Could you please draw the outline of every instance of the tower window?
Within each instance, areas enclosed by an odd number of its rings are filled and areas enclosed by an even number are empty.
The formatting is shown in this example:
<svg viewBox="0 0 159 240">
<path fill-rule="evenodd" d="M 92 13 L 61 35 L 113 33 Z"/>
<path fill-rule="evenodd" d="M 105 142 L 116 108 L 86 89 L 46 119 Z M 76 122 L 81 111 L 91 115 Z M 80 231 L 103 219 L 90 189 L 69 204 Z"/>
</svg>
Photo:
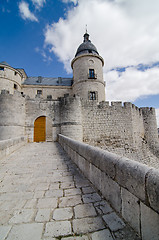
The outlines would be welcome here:
<svg viewBox="0 0 159 240">
<path fill-rule="evenodd" d="M 14 84 L 14 89 L 17 89 L 18 88 L 17 84 Z"/>
<path fill-rule="evenodd" d="M 40 95 L 42 94 L 42 90 L 37 90 L 37 94 Z"/>
<path fill-rule="evenodd" d="M 0 67 L 0 71 L 4 71 L 4 67 Z"/>
<path fill-rule="evenodd" d="M 97 77 L 95 73 L 95 70 L 93 69 L 89 69 L 89 74 L 88 78 L 93 79 L 95 79 Z"/>
<path fill-rule="evenodd" d="M 88 94 L 89 101 L 90 100 L 97 100 L 98 95 L 96 91 L 90 91 Z"/>
</svg>

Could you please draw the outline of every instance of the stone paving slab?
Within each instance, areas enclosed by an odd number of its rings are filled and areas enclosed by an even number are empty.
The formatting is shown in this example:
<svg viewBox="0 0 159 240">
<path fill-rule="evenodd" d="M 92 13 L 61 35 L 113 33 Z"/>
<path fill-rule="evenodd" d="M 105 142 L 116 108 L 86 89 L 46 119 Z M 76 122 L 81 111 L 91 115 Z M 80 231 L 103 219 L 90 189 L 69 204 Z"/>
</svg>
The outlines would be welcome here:
<svg viewBox="0 0 159 240">
<path fill-rule="evenodd" d="M 123 221 L 114 211 L 110 206 L 98 193 L 93 186 L 81 173 L 76 166 L 67 156 L 58 143 L 30 143 L 13 153 L 8 157 L 0 160 L 0 240 L 90 240 L 139 240 L 138 236 Z"/>
</svg>

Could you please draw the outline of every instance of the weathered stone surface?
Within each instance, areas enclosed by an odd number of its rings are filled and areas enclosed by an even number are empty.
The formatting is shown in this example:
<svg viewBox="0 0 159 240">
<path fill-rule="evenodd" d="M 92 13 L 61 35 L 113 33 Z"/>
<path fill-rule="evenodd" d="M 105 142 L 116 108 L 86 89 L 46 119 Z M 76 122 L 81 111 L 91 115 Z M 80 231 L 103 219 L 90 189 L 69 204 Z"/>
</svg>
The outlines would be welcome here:
<svg viewBox="0 0 159 240">
<path fill-rule="evenodd" d="M 112 231 L 116 231 L 125 227 L 125 224 L 114 212 L 103 216 L 103 218 L 106 223 Z"/>
<path fill-rule="evenodd" d="M 14 240 L 12 239 L 21 240 L 31 240 L 29 239 L 34 240 L 41 239 L 43 228 L 43 224 L 41 223 L 32 223 L 28 224 L 24 224 L 18 225 L 13 226 L 13 227 L 10 232 L 7 238 L 7 240 Z"/>
<path fill-rule="evenodd" d="M 71 223 L 68 221 L 62 221 L 58 222 L 50 222 L 46 224 L 46 227 L 44 235 L 46 237 L 51 237 L 66 236 L 72 233 L 71 227 Z"/>
<path fill-rule="evenodd" d="M 145 205 L 142 202 L 141 205 L 141 222 L 142 238 L 145 240 L 153 239 L 154 240 L 158 240 L 159 238 L 159 216 L 156 212 L 149 208 Z"/>
<path fill-rule="evenodd" d="M 47 198 L 51 198 L 49 197 L 53 198 L 56 198 L 64 196 L 63 195 L 63 190 L 57 189 L 53 190 L 46 191 L 45 196 Z"/>
<path fill-rule="evenodd" d="M 96 191 L 91 187 L 84 187 L 83 186 L 82 191 L 84 194 L 94 193 Z"/>
<path fill-rule="evenodd" d="M 90 193 L 92 194 L 86 194 L 82 196 L 84 203 L 91 203 L 96 202 L 101 200 L 101 196 L 100 198 L 99 194 L 95 193 Z"/>
<path fill-rule="evenodd" d="M 6 238 L 12 226 L 0 226 L 0 239 L 3 240 Z"/>
<path fill-rule="evenodd" d="M 77 196 L 73 196 L 60 198 L 59 203 L 59 207 L 71 207 L 82 203 L 81 198 L 81 196 L 79 195 L 75 195 Z"/>
<path fill-rule="evenodd" d="M 62 150 L 57 143 L 35 143 L 27 145 L 23 148 L 9 156 L 2 164 L 0 170 L 0 225 L 5 224 L 6 227 L 13 226 L 9 233 L 9 240 L 17 239 L 22 240 L 38 239 L 45 240 L 54 240 L 59 238 L 75 240 L 91 240 L 91 234 L 105 230 L 107 226 L 102 219 L 102 216 L 113 211 L 112 210 L 108 203 L 102 199 L 100 195 L 96 193 L 89 181 L 85 178 Z M 64 196 L 60 197 L 54 197 L 50 195 L 50 197 L 46 197 L 45 193 L 52 192 L 58 194 L 63 190 Z M 72 182 L 61 182 L 60 180 L 62 176 L 72 176 Z M 62 181 L 68 181 L 68 178 L 63 178 Z M 23 221 L 30 222 L 29 224 L 23 224 Z M 76 184 L 79 184 L 80 188 L 76 188 Z M 40 186 L 47 190 L 40 190 Z M 7 234 L 8 227 L 3 234 Z M 75 219 L 76 216 L 82 217 L 79 219 Z M 89 203 L 84 203 L 83 199 L 84 199 Z M 60 209 L 64 210 L 61 214 Z M 60 205 L 64 205 L 61 209 Z M 31 211 L 33 211 L 33 216 Z"/>
<path fill-rule="evenodd" d="M 73 211 L 71 207 L 67 207 L 69 208 L 58 208 L 54 210 L 53 216 L 53 220 L 68 220 L 72 218 L 73 216 Z"/>
<path fill-rule="evenodd" d="M 66 189 L 65 192 L 65 196 L 72 196 L 77 195 L 81 195 L 81 190 L 78 188 L 73 188 L 71 189 Z"/>
<path fill-rule="evenodd" d="M 98 213 L 102 215 L 102 214 L 106 214 L 112 212 L 113 210 L 108 203 L 104 200 L 101 201 L 94 204 L 94 205 Z"/>
<path fill-rule="evenodd" d="M 98 240 L 96 239 L 101 240 L 113 240 L 113 238 L 109 230 L 107 229 L 105 229 L 94 233 L 91 235 L 92 239 L 93 240 Z"/>
<path fill-rule="evenodd" d="M 49 221 L 50 217 L 51 211 L 50 209 L 39 209 L 35 218 L 35 221 L 38 222 L 44 222 Z"/>
<path fill-rule="evenodd" d="M 53 209 L 57 207 L 57 198 L 41 198 L 43 199 L 39 199 L 38 202 L 37 207 L 40 208 L 52 208 Z"/>
<path fill-rule="evenodd" d="M 73 222 L 73 230 L 76 234 L 80 234 L 96 231 L 102 229 L 106 228 L 105 227 L 103 222 L 101 218 L 99 217 L 92 217 L 90 218 L 74 219 Z"/>
<path fill-rule="evenodd" d="M 146 187 L 148 196 L 149 202 L 152 208 L 158 212 L 159 214 L 159 170 L 152 169 L 148 174 L 147 179 Z"/>
<path fill-rule="evenodd" d="M 137 197 L 144 201 L 145 201 L 145 180 L 146 174 L 149 170 L 149 168 L 148 167 L 144 165 L 126 158 L 122 158 L 117 162 L 116 167 L 116 181 L 122 186 L 127 189 L 133 194 Z"/>
<path fill-rule="evenodd" d="M 102 186 L 102 190 L 101 190 L 103 195 L 111 204 L 117 212 L 120 212 L 121 210 L 121 189 L 119 185 L 107 175 L 104 173 L 102 173 L 102 180 L 101 184 Z"/>
<path fill-rule="evenodd" d="M 140 202 L 138 198 L 137 198 L 132 194 L 126 190 L 122 188 L 121 190 L 122 200 L 122 215 L 125 220 L 131 225 L 136 232 L 140 235 Z"/>
<path fill-rule="evenodd" d="M 80 218 L 89 217 L 96 216 L 97 214 L 93 205 L 94 204 L 89 203 L 91 204 L 84 204 L 78 205 L 74 207 L 75 217 L 76 218 Z"/>
<path fill-rule="evenodd" d="M 60 240 L 89 240 L 88 237 L 83 235 L 84 236 L 79 236 L 69 237 L 63 238 Z"/>
<path fill-rule="evenodd" d="M 33 209 L 25 209 L 21 210 L 15 211 L 13 216 L 10 220 L 9 223 L 25 223 L 30 222 L 32 221 L 34 216 L 35 216 L 35 210 Z"/>
<path fill-rule="evenodd" d="M 141 238 L 132 230 L 134 229 L 132 229 L 128 226 L 124 227 L 124 228 L 119 230 L 115 232 L 113 232 L 114 237 L 115 235 L 115 240 L 141 240 Z"/>
</svg>

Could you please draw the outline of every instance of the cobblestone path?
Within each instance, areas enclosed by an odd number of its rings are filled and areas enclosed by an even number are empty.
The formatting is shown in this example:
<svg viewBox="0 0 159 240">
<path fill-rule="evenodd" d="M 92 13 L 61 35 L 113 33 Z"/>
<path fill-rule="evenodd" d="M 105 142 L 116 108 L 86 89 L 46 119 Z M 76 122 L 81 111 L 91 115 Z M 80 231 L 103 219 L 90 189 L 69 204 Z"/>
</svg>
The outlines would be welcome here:
<svg viewBox="0 0 159 240">
<path fill-rule="evenodd" d="M 58 143 L 53 143 L 32 143 L 28 144 L 12 154 L 8 158 L 0 160 L 0 240 L 55 240 L 59 239 L 66 240 L 111 240 L 116 239 L 135 240 L 139 239 L 131 229 L 120 219 L 109 205 L 96 191 L 88 180 L 81 174 L 76 166 L 67 156 Z"/>
</svg>

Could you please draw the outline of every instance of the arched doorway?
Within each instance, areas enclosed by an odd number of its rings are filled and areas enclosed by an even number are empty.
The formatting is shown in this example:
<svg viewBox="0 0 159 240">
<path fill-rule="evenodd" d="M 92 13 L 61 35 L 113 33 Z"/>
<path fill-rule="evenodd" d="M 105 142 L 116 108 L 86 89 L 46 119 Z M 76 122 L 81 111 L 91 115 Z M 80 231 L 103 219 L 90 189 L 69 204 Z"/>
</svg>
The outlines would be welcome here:
<svg viewBox="0 0 159 240">
<path fill-rule="evenodd" d="M 44 116 L 40 116 L 42 117 L 37 118 L 34 123 L 34 142 L 44 142 L 46 139 L 46 117 Z"/>
<path fill-rule="evenodd" d="M 52 122 L 51 118 L 45 116 L 41 116 L 37 118 L 34 123 L 34 142 L 41 142 L 48 141 L 52 141 Z"/>
</svg>

